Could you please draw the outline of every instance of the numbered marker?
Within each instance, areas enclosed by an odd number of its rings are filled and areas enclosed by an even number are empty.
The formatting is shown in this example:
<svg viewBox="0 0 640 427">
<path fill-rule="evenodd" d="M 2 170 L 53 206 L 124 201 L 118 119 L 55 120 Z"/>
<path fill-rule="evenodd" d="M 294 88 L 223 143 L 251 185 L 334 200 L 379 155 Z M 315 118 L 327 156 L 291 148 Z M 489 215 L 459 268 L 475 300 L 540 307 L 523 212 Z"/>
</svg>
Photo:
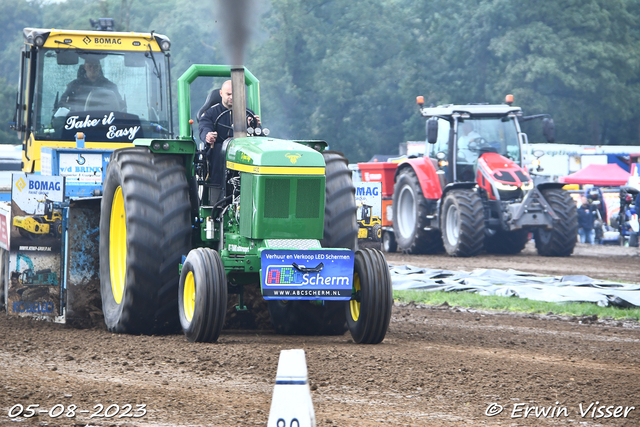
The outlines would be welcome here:
<svg viewBox="0 0 640 427">
<path fill-rule="evenodd" d="M 303 349 L 281 350 L 277 369 L 276 380 L 267 427 L 315 427 L 315 415 L 308 382 L 305 353 Z"/>
</svg>

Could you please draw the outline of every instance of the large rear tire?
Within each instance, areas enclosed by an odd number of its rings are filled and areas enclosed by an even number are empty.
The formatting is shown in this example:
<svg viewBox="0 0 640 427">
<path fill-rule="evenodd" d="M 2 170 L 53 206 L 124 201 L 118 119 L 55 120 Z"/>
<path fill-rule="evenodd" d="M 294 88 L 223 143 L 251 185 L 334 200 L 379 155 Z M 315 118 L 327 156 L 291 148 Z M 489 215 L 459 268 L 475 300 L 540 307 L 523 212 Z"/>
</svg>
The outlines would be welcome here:
<svg viewBox="0 0 640 427">
<path fill-rule="evenodd" d="M 393 303 L 392 286 L 388 265 L 382 253 L 375 249 L 363 249 L 356 252 L 355 257 L 353 286 L 357 297 L 350 301 L 346 309 L 347 322 L 352 336 L 355 342 L 361 344 L 378 344 L 384 339 L 389 325 Z"/>
<path fill-rule="evenodd" d="M 100 228 L 100 278 L 103 313 L 107 328 L 110 332 L 140 334 L 159 334 L 179 331 L 178 309 L 177 302 L 179 277 L 178 268 L 182 256 L 188 253 L 191 248 L 191 231 L 189 191 L 182 158 L 178 156 L 154 154 L 146 148 L 134 147 L 114 151 L 106 171 L 101 209 Z"/>
<path fill-rule="evenodd" d="M 519 254 L 524 248 L 529 239 L 529 232 L 522 229 L 508 232 L 499 231 L 492 235 L 485 236 L 484 245 L 485 250 L 489 253 L 500 254 Z"/>
<path fill-rule="evenodd" d="M 548 189 L 542 191 L 542 195 L 559 218 L 559 221 L 554 222 L 552 230 L 537 229 L 535 232 L 535 243 L 538 254 L 542 256 L 552 256 L 556 257 L 571 256 L 577 242 L 578 228 L 577 209 L 576 211 L 575 202 L 567 191 L 560 189 Z"/>
<path fill-rule="evenodd" d="M 342 154 L 334 151 L 327 151 L 322 153 L 325 161 L 325 174 L 326 178 L 325 201 L 324 235 L 321 244 L 323 248 L 345 248 L 356 251 L 357 245 L 358 225 L 356 221 L 355 189 L 352 180 L 352 173 L 348 166 L 348 162 Z M 291 301 L 269 300 L 268 305 L 271 321 L 276 333 L 291 335 L 343 335 L 347 329 L 344 306 L 348 303 L 340 301 L 326 301 L 321 305 L 308 301 Z"/>
<path fill-rule="evenodd" d="M 439 230 L 424 230 L 430 224 L 426 217 L 428 213 L 427 201 L 424 196 L 417 177 L 412 169 L 406 169 L 401 171 L 394 187 L 393 202 L 393 227 L 397 245 L 406 254 L 431 254 L 443 252 L 443 243 Z"/>
<path fill-rule="evenodd" d="M 451 256 L 462 257 L 468 257 L 477 255 L 482 251 L 485 231 L 483 206 L 482 201 L 478 193 L 472 190 L 452 190 L 446 194 L 442 204 L 441 223 L 442 236 L 446 252 Z"/>
<path fill-rule="evenodd" d="M 226 313 L 227 297 L 227 284 L 224 266 L 218 253 L 208 248 L 198 248 L 190 251 L 184 263 L 181 274 L 178 295 L 178 303 L 181 327 L 189 342 L 213 342 L 217 341 L 223 326 Z"/>
</svg>

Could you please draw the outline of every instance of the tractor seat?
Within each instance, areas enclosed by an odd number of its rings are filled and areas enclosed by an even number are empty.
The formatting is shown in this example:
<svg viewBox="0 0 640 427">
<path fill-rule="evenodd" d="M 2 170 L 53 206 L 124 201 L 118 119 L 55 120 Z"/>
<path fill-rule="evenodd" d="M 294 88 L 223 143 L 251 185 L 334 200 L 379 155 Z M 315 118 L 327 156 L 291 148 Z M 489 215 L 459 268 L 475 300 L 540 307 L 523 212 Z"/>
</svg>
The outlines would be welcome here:
<svg viewBox="0 0 640 427">
<path fill-rule="evenodd" d="M 208 95 L 205 102 L 202 107 L 198 110 L 197 117 L 198 122 L 203 114 L 212 106 L 222 102 L 222 99 L 220 93 L 220 89 L 214 89 Z"/>
</svg>

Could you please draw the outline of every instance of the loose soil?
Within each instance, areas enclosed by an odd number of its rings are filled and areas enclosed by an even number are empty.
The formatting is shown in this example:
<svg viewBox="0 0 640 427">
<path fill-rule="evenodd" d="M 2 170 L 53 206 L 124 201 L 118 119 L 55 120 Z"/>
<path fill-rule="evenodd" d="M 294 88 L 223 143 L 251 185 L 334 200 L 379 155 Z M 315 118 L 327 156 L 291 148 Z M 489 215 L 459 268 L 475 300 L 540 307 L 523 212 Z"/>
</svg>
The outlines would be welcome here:
<svg viewBox="0 0 640 427">
<path fill-rule="evenodd" d="M 156 336 L 136 336 L 109 334 L 102 326 L 86 329 L 24 318 L 0 315 L 0 425 L 199 426 L 265 426 L 268 418 L 280 350 L 298 348 L 305 350 L 317 426 L 585 425 L 590 426 L 636 426 L 640 424 L 640 324 L 632 321 L 613 321 L 604 319 L 482 312 L 454 307 L 410 304 L 396 304 L 385 341 L 377 345 L 356 345 L 349 335 L 316 337 L 275 335 L 271 330 L 247 329 L 225 329 L 216 344 L 191 344 L 182 335 Z M 531 244 L 518 256 L 483 255 L 473 258 L 459 259 L 442 256 L 410 256 L 388 253 L 389 263 L 468 271 L 478 268 L 513 269 L 551 275 L 584 274 L 591 277 L 637 283 L 640 251 L 636 248 L 579 245 L 570 258 L 546 258 L 537 256 Z M 147 413 L 141 418 L 89 418 L 99 404 L 105 408 L 113 405 L 126 406 L 145 405 Z M 44 412 L 30 419 L 8 417 L 9 410 L 17 404 L 55 413 L 64 404 L 65 413 L 55 419 Z M 594 407 L 602 407 L 603 417 L 609 405 L 612 416 L 603 419 Z M 75 416 L 67 418 L 65 414 L 71 404 L 76 405 Z M 501 407 L 503 412 L 491 417 L 486 414 Z M 540 411 L 549 407 L 546 418 Z"/>
</svg>

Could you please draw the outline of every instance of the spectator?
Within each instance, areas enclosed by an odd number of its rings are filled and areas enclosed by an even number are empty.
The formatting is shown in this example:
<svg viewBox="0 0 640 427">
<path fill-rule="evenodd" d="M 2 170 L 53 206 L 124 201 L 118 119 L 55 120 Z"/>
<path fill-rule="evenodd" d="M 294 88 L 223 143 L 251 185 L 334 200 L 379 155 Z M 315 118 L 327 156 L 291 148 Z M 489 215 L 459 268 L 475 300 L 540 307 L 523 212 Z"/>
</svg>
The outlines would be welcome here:
<svg viewBox="0 0 640 427">
<path fill-rule="evenodd" d="M 587 197 L 583 196 L 581 198 L 581 205 L 577 208 L 578 212 L 578 225 L 579 227 L 578 232 L 581 243 L 585 243 L 594 244 L 595 234 L 594 226 L 595 214 L 593 205 L 589 204 Z"/>
</svg>

